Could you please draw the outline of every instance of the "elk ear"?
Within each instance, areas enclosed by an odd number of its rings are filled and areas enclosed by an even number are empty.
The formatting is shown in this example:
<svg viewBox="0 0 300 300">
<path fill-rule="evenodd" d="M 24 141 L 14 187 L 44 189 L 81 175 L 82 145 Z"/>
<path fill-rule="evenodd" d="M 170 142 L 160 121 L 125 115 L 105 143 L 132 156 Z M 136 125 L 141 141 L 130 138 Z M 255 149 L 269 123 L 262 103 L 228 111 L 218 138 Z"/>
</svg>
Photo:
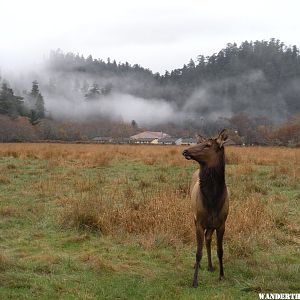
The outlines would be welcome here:
<svg viewBox="0 0 300 300">
<path fill-rule="evenodd" d="M 202 135 L 198 134 L 195 135 L 197 142 L 197 144 L 199 144 L 205 141 L 206 140 Z"/>
<path fill-rule="evenodd" d="M 216 139 L 217 143 L 218 143 L 220 148 L 224 145 L 228 138 L 228 136 L 227 129 L 223 129 L 219 134 L 217 138 Z"/>
</svg>

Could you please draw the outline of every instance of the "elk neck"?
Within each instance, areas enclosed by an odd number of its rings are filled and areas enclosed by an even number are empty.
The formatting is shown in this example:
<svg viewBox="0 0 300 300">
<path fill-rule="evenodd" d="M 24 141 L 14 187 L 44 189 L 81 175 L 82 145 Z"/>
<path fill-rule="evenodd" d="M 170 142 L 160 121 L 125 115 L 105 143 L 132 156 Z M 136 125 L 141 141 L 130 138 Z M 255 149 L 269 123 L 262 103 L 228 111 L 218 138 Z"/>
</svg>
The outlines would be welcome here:
<svg viewBox="0 0 300 300">
<path fill-rule="evenodd" d="M 222 206 L 224 199 L 224 194 L 226 185 L 225 182 L 225 157 L 223 150 L 218 157 L 218 160 L 214 166 L 209 166 L 202 162 L 200 165 L 201 166 L 199 175 L 200 185 L 200 192 L 202 196 L 204 206 L 210 211 L 218 211 Z"/>
</svg>

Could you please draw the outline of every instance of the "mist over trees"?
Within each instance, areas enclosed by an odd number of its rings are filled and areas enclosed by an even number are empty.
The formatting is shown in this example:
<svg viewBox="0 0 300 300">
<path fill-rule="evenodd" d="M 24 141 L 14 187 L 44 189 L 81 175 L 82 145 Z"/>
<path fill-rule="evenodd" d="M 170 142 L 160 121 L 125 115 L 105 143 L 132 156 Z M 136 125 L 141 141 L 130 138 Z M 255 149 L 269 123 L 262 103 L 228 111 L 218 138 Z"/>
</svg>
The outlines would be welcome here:
<svg viewBox="0 0 300 300">
<path fill-rule="evenodd" d="M 111 59 L 103 60 L 72 53 L 65 53 L 60 50 L 51 51 L 43 69 L 35 71 L 31 91 L 27 92 L 28 84 L 19 79 L 10 80 L 19 92 L 17 96 L 4 79 L 1 80 L 0 101 L 0 114 L 9 117 L 25 117 L 32 126 L 39 127 L 37 138 L 48 138 L 79 139 L 92 137 L 96 135 L 124 136 L 139 129 L 130 122 L 134 119 L 140 125 L 150 129 L 165 130 L 174 135 L 188 136 L 200 131 L 205 134 L 212 134 L 222 126 L 238 129 L 245 142 L 267 144 L 275 140 L 278 144 L 298 141 L 300 105 L 300 58 L 299 49 L 295 46 L 287 46 L 279 40 L 272 39 L 268 41 L 243 42 L 241 45 L 229 44 L 218 53 L 206 57 L 199 55 L 196 60 L 192 59 L 182 67 L 163 74 L 155 73 L 137 64 L 121 63 Z M 291 138 L 287 140 L 279 137 L 284 133 Z M 87 131 L 94 126 L 99 129 Z M 119 125 L 124 131 L 116 129 Z M 63 126 L 63 130 L 56 126 Z"/>
<path fill-rule="evenodd" d="M 162 75 L 153 72 L 136 64 L 111 62 L 111 60 L 95 59 L 91 56 L 85 57 L 69 53 L 65 54 L 59 50 L 51 52 L 48 62 L 48 70 L 67 74 L 76 74 L 77 83 L 84 91 L 84 87 L 92 89 L 92 84 L 96 84 L 104 90 L 110 85 L 109 92 L 115 92 L 128 93 L 138 97 L 164 99 L 177 105 L 178 109 L 182 109 L 193 98 L 192 112 L 196 112 L 204 117 L 208 113 L 216 112 L 221 115 L 222 108 L 232 114 L 243 113 L 255 116 L 264 114 L 276 121 L 283 120 L 290 115 L 300 111 L 300 67 L 299 50 L 296 46 L 288 47 L 278 40 L 272 39 L 268 41 L 244 42 L 239 46 L 235 44 L 229 44 L 218 53 L 206 57 L 199 55 L 196 61 L 192 60 L 181 68 L 166 72 Z M 85 80 L 78 81 L 79 78 L 92 78 L 96 81 L 89 86 Z M 77 85 L 73 81 L 73 86 Z"/>
</svg>

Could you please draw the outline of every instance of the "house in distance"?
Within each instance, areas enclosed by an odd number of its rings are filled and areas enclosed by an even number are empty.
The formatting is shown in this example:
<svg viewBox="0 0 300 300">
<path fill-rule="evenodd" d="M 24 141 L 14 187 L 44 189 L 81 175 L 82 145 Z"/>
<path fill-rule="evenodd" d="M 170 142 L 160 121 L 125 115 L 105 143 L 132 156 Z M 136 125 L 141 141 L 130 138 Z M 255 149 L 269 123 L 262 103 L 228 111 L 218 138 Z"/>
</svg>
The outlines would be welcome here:
<svg viewBox="0 0 300 300">
<path fill-rule="evenodd" d="M 92 139 L 92 142 L 106 144 L 104 143 L 117 144 L 146 144 L 169 145 L 193 145 L 197 143 L 196 138 L 186 138 L 172 137 L 168 134 L 163 132 L 145 131 L 138 134 L 134 135 L 129 138 L 125 137 L 114 138 L 110 137 L 96 137 Z"/>
<path fill-rule="evenodd" d="M 141 144 L 158 144 L 158 140 L 166 138 L 170 138 L 170 135 L 166 134 L 168 133 L 158 132 L 149 131 L 145 131 L 138 134 L 131 136 L 130 138 L 132 142 L 132 143 Z"/>
</svg>

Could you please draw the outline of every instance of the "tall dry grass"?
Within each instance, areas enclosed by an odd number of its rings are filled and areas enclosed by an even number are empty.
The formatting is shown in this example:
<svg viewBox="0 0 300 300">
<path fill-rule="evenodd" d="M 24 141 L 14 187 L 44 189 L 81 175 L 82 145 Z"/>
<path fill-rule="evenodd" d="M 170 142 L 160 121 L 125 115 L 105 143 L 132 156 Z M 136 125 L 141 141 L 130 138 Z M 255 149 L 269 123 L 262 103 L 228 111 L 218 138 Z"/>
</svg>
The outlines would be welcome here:
<svg viewBox="0 0 300 300">
<path fill-rule="evenodd" d="M 66 159 L 78 159 L 82 162 L 99 164 L 103 163 L 105 164 L 115 160 L 126 159 L 131 159 L 144 162 L 150 164 L 156 164 L 164 162 L 170 165 L 183 166 L 187 165 L 186 161 L 179 158 L 183 150 L 189 146 L 171 146 L 149 145 L 113 145 L 91 144 L 54 144 L 50 143 L 30 144 L 13 144 L 8 143 L 0 145 L 0 157 L 30 158 L 63 160 Z M 226 147 L 226 164 L 242 164 L 267 165 L 289 164 L 295 162 L 300 165 L 300 150 L 296 149 L 273 147 Z"/>
<path fill-rule="evenodd" d="M 300 162 L 300 149 L 295 149 L 279 147 L 226 147 L 226 164 L 241 164 L 248 163 L 256 165 L 269 165 L 288 164 L 296 162 L 299 166 Z"/>
<path fill-rule="evenodd" d="M 40 197 L 48 197 L 54 200 L 57 206 L 53 213 L 63 228 L 98 231 L 107 235 L 131 235 L 139 237 L 142 244 L 148 247 L 154 246 L 157 239 L 162 239 L 172 245 L 194 243 L 194 228 L 190 205 L 188 180 L 183 180 L 175 186 L 168 185 L 171 175 L 167 173 L 168 168 L 179 167 L 183 170 L 182 177 L 186 176 L 184 171 L 191 163 L 182 158 L 181 153 L 184 147 L 167 146 L 99 145 L 44 144 L 1 144 L 0 149 L 0 157 L 10 157 L 22 159 L 39 159 L 47 161 L 46 170 L 50 175 L 45 179 L 35 182 L 33 186 Z M 280 233 L 280 227 L 293 228 L 285 216 L 285 211 L 277 209 L 276 202 L 287 200 L 269 194 L 270 187 L 264 184 L 267 179 L 275 186 L 283 182 L 292 186 L 298 183 L 300 174 L 300 149 L 250 147 L 252 148 L 228 147 L 226 151 L 227 177 L 231 194 L 230 201 L 230 210 L 225 238 L 230 254 L 242 257 L 251 255 L 257 246 L 270 247 Z M 80 173 L 87 168 L 102 167 L 107 170 L 116 163 L 121 161 L 136 162 L 155 167 L 157 171 L 155 177 L 137 178 L 138 184 L 133 186 L 127 176 L 119 176 L 108 182 L 105 173 L 91 177 L 84 176 Z M 252 175 L 263 171 L 264 181 L 254 180 Z M 62 165 L 67 172 L 61 173 L 51 172 Z M 0 179 L 0 184 L 10 184 L 4 174 Z M 10 213 L 11 209 L 3 209 L 2 214 Z M 267 171 L 259 168 L 262 166 L 269 167 Z M 153 184 L 158 181 L 160 185 Z"/>
<path fill-rule="evenodd" d="M 90 197 L 86 194 L 76 198 L 62 200 L 64 208 L 61 217 L 61 225 L 81 229 L 99 230 L 105 234 L 134 234 L 141 235 L 162 234 L 166 236 L 171 240 L 179 240 L 183 242 L 190 242 L 193 240 L 192 221 L 190 210 L 190 204 L 187 198 L 175 191 L 169 190 L 165 191 L 159 191 L 153 195 L 139 199 L 130 199 L 132 194 L 123 196 L 122 194 L 114 194 L 114 198 L 104 199 L 100 196 Z"/>
<path fill-rule="evenodd" d="M 63 199 L 62 204 L 63 208 L 60 215 L 60 224 L 64 227 L 70 228 L 94 230 L 99 231 L 106 235 L 120 235 L 133 234 L 141 239 L 142 243 L 147 243 L 148 238 L 152 238 L 152 244 L 155 244 L 155 239 L 163 237 L 167 243 L 171 245 L 184 244 L 193 244 L 195 240 L 193 218 L 191 213 L 190 202 L 188 197 L 175 190 L 168 190 L 164 191 L 158 191 L 153 196 L 142 199 L 138 202 L 116 194 L 108 201 L 100 196 L 89 197 L 86 193 L 80 197 Z M 255 249 L 258 245 L 265 247 L 272 245 L 272 241 L 269 237 L 274 236 L 279 220 L 284 219 L 284 212 L 275 210 L 271 207 L 272 203 L 261 200 L 261 194 L 255 193 L 253 194 L 248 194 L 245 198 L 231 201 L 230 212 L 226 225 L 226 238 L 232 255 L 241 256 L 248 256 L 254 253 Z"/>
</svg>

